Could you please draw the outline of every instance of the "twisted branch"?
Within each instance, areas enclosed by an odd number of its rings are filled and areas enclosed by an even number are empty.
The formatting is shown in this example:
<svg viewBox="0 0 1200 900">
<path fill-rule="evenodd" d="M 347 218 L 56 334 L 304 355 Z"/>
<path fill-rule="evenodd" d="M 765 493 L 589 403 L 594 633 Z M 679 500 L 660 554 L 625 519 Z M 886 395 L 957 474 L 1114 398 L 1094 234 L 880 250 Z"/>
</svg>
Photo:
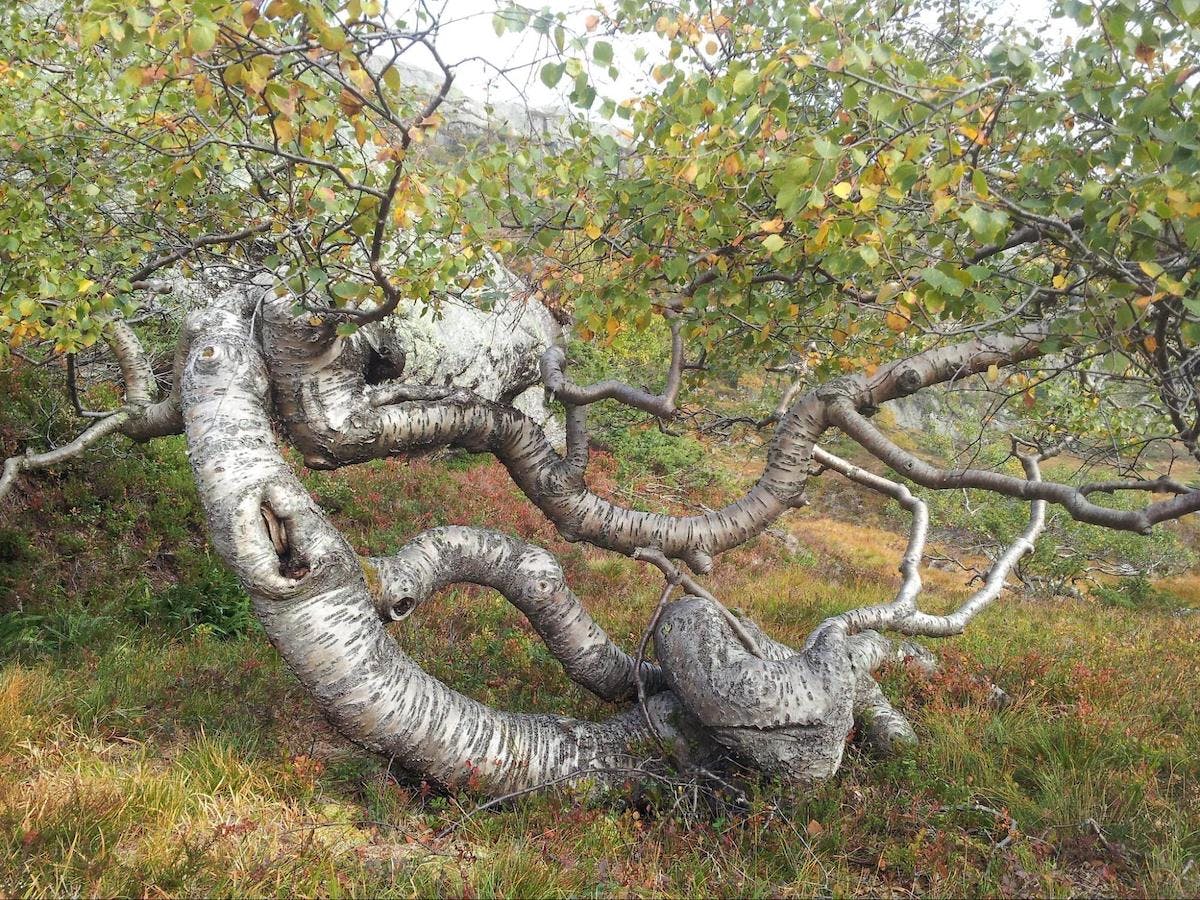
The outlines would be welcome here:
<svg viewBox="0 0 1200 900">
<path fill-rule="evenodd" d="M 21 473 L 49 468 L 76 458 L 101 440 L 121 430 L 145 413 L 150 404 L 153 375 L 149 362 L 133 330 L 123 322 L 113 319 L 104 330 L 103 334 L 122 371 L 126 395 L 125 403 L 121 407 L 95 422 L 67 444 L 38 454 L 30 450 L 7 459 L 0 474 L 0 502 L 11 491 Z"/>
<path fill-rule="evenodd" d="M 664 388 L 659 395 L 614 379 L 609 379 L 586 386 L 576 385 L 566 377 L 566 351 L 558 345 L 551 346 L 543 353 L 540 363 L 543 382 L 552 395 L 569 406 L 583 407 L 605 399 L 614 399 L 626 405 L 652 414 L 660 418 L 671 419 L 677 412 L 676 402 L 681 383 L 684 360 L 684 351 L 680 320 L 674 317 L 670 322 L 672 341 L 671 359 Z"/>
</svg>

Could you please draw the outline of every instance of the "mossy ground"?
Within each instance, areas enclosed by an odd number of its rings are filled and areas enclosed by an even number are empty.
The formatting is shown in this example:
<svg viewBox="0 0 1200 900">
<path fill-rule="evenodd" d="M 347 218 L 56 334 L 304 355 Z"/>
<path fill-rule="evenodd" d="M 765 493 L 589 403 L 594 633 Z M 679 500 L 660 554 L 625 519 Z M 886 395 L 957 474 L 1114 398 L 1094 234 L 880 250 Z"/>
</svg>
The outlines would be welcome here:
<svg viewBox="0 0 1200 900">
<path fill-rule="evenodd" d="M 175 438 L 146 448 L 116 447 L 57 473 L 31 480 L 0 526 L 0 894 L 278 895 L 745 896 L 897 894 L 1196 895 L 1200 886 L 1200 614 L 1179 613 L 1198 604 L 1200 581 L 1187 574 L 1157 586 L 1179 602 L 1121 605 L 1090 600 L 1005 597 L 960 638 L 937 642 L 943 673 L 923 684 L 899 670 L 887 673 L 884 687 L 915 723 L 922 745 L 909 757 L 880 764 L 850 747 L 843 772 L 810 795 L 763 785 L 746 813 L 683 817 L 672 797 L 543 795 L 470 816 L 473 797 L 438 795 L 388 777 L 386 762 L 357 750 L 327 728 L 249 616 L 237 584 L 206 550 L 182 442 Z M 637 563 L 559 541 L 498 465 L 484 458 L 456 457 L 447 460 L 375 463 L 331 475 L 306 474 L 309 486 L 361 550 L 383 554 L 430 524 L 467 523 L 510 529 L 559 553 L 575 590 L 618 641 L 633 647 L 659 591 L 659 579 Z M 798 642 L 824 614 L 888 596 L 903 540 L 899 524 L 870 499 L 852 508 L 844 489 L 823 489 L 784 525 L 800 542 L 790 549 L 767 536 L 721 559 L 711 587 L 783 640 Z M 481 590 L 455 590 L 422 609 L 396 633 L 405 647 L 436 675 L 484 701 L 509 708 L 601 716 L 607 708 L 567 681 L 522 619 L 497 596 Z M 930 607 L 944 608 L 966 592 L 962 573 L 928 570 Z M 979 675 L 1006 688 L 1014 702 L 1002 712 L 988 705 Z M 613 490 L 617 463 L 601 459 L 599 484 Z M 744 477 L 729 464 L 713 493 Z"/>
</svg>

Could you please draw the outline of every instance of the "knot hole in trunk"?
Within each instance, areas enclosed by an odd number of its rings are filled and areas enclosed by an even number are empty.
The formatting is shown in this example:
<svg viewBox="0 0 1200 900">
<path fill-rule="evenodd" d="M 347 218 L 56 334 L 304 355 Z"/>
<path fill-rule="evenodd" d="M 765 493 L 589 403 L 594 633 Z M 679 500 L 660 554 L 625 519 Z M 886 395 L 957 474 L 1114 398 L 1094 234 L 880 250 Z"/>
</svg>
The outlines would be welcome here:
<svg viewBox="0 0 1200 900">
<path fill-rule="evenodd" d="M 268 502 L 264 502 L 259 509 L 268 535 L 279 561 L 279 573 L 295 581 L 303 578 L 310 572 L 310 567 L 304 555 L 290 543 L 285 519 L 277 515 Z"/>
</svg>

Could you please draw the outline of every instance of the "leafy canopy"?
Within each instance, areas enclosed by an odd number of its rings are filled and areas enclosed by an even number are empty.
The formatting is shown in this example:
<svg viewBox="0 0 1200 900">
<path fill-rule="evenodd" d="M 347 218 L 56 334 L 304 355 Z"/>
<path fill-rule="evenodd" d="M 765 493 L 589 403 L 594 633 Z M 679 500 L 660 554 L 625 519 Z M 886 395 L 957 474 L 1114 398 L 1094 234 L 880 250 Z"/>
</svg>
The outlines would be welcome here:
<svg viewBox="0 0 1200 900">
<path fill-rule="evenodd" d="M 1159 393 L 1166 429 L 1194 441 L 1197 425 L 1191 363 L 1200 334 L 1196 267 L 1200 233 L 1196 93 L 1200 80 L 1200 0 L 1058 2 L 1053 27 L 1031 30 L 977 4 L 837 2 L 616 2 L 585 20 L 508 3 L 496 10 L 495 28 L 541 34 L 545 57 L 538 76 L 572 108 L 545 136 L 522 134 L 444 139 L 455 60 L 439 56 L 438 23 L 422 4 L 390 5 L 378 0 L 143 0 L 77 0 L 37 15 L 33 3 L 0 12 L 0 245 L 6 272 L 0 327 L 9 347 L 41 341 L 68 353 L 96 340 L 107 316 L 135 314 L 145 295 L 136 285 L 161 267 L 211 259 L 278 271 L 304 304 L 353 328 L 361 311 L 407 298 L 429 302 L 479 286 L 482 262 L 495 252 L 574 312 L 582 338 L 604 340 L 666 312 L 683 317 L 689 338 L 715 366 L 775 365 L 805 353 L 824 375 L 861 369 L 972 329 L 1009 329 L 1030 318 L 1051 320 L 1069 371 L 1087 370 L 1085 414 L 1128 417 L 1128 428 L 1145 426 L 1111 390 L 1130 383 Z M 1004 377 L 1027 403 L 1057 401 L 1036 370 Z M 416 47 L 437 63 L 429 78 L 404 63 Z M 645 90 L 628 88 L 643 68 Z"/>
</svg>

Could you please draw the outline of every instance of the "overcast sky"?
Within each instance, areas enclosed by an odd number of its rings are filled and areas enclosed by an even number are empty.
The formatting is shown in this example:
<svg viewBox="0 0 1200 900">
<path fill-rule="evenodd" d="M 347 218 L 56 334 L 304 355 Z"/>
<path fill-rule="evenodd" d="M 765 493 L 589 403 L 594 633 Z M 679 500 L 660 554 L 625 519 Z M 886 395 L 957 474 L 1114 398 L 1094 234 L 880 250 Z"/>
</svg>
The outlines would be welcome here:
<svg viewBox="0 0 1200 900">
<path fill-rule="evenodd" d="M 497 7 L 497 0 L 433 0 L 428 6 L 444 10 L 437 48 L 448 64 L 469 60 L 456 67 L 456 88 L 482 102 L 515 102 L 523 97 L 534 107 L 562 105 L 561 91 L 548 89 L 539 81 L 540 61 L 548 50 L 544 37 L 529 30 L 497 36 L 493 26 L 493 14 Z M 614 41 L 615 63 L 622 72 L 621 77 L 608 93 L 619 97 L 638 93 L 639 81 L 647 77 L 648 63 L 636 64 L 633 58 L 634 45 L 627 39 Z M 525 4 L 530 7 L 547 7 L 556 12 L 566 12 L 568 29 L 583 32 L 587 17 L 594 11 L 594 5 L 578 0 L 534 0 Z M 1031 25 L 1048 20 L 1048 0 L 1011 0 L 1003 8 L 1004 14 L 1013 16 L 1016 21 Z M 410 62 L 423 67 L 434 68 L 431 61 L 414 57 Z M 492 66 L 509 69 L 506 77 L 500 77 Z M 602 86 L 607 80 L 597 71 L 596 78 Z M 471 59 L 484 58 L 491 66 Z"/>
</svg>

